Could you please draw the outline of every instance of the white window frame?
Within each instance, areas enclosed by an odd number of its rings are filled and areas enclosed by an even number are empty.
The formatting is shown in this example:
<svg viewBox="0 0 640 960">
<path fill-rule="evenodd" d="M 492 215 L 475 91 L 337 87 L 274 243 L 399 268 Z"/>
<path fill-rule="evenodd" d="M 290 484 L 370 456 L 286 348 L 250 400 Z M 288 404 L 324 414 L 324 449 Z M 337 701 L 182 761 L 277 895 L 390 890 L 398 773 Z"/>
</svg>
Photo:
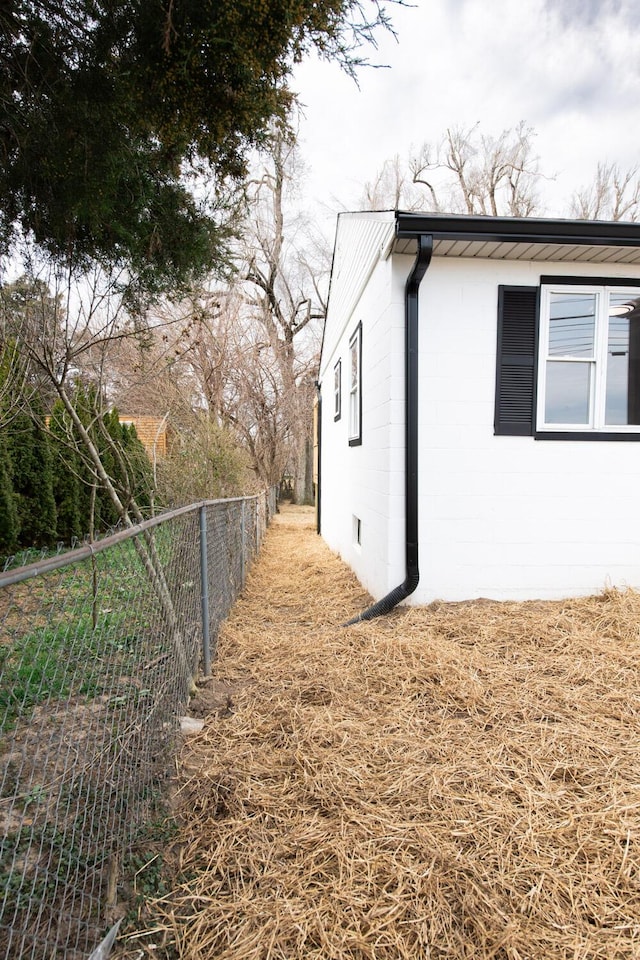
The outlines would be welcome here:
<svg viewBox="0 0 640 960">
<path fill-rule="evenodd" d="M 640 434 L 640 425 L 606 424 L 605 419 L 608 336 L 608 307 L 610 294 L 628 295 L 635 300 L 640 294 L 639 286 L 607 284 L 581 284 L 560 283 L 556 284 L 545 284 L 541 286 L 538 362 L 536 430 L 545 432 L 602 433 Z M 590 379 L 588 420 L 587 424 L 545 422 L 547 363 L 549 359 L 550 295 L 568 293 L 592 294 L 596 296 L 596 309 L 593 359 L 554 355 L 551 361 L 572 362 L 590 365 L 594 371 Z"/>
<path fill-rule="evenodd" d="M 342 364 L 340 358 L 334 366 L 334 421 L 340 420 L 342 412 Z"/>
<path fill-rule="evenodd" d="M 362 439 L 362 324 L 360 323 L 349 341 L 349 446 L 361 445 Z M 356 362 L 354 375 L 354 356 Z"/>
</svg>

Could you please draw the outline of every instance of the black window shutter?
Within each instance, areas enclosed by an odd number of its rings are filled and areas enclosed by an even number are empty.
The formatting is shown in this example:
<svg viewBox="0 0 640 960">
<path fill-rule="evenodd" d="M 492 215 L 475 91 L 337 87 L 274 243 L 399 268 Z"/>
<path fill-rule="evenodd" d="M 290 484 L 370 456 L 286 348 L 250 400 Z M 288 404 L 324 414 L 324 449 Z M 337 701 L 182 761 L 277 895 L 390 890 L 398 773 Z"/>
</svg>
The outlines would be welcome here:
<svg viewBox="0 0 640 960">
<path fill-rule="evenodd" d="M 495 429 L 496 435 L 533 435 L 535 427 L 535 384 L 538 302 L 538 287 L 500 286 L 498 305 L 498 337 L 496 383 Z"/>
</svg>

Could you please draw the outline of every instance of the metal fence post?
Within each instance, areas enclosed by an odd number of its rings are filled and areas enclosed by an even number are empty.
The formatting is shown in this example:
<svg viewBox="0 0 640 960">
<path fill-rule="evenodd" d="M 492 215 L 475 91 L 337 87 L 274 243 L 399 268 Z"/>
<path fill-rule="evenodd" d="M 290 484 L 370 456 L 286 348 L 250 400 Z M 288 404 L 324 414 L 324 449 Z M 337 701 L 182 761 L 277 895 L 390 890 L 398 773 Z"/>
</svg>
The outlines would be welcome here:
<svg viewBox="0 0 640 960">
<path fill-rule="evenodd" d="M 246 537 L 245 514 L 246 502 L 243 498 L 242 502 L 241 521 L 241 540 L 242 544 L 241 557 L 241 580 L 242 588 L 244 588 L 245 582 L 246 556 L 245 558 L 246 548 Z"/>
<path fill-rule="evenodd" d="M 203 671 L 205 676 L 210 676 L 211 670 L 210 632 L 209 615 L 209 593 L 208 570 L 207 529 L 207 509 L 204 504 L 200 509 L 200 556 L 201 578 L 201 604 L 203 659 Z"/>
</svg>

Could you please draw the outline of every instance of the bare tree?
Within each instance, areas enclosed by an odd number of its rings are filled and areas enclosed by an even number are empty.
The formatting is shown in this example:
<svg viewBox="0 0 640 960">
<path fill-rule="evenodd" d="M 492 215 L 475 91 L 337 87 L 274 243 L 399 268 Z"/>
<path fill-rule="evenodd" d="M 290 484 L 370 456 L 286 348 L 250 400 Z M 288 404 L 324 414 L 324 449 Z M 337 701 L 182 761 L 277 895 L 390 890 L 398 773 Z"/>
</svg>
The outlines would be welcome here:
<svg viewBox="0 0 640 960">
<path fill-rule="evenodd" d="M 31 397 L 34 389 L 29 380 L 28 365 L 24 360 L 19 343 L 11 338 L 5 338 L 0 334 L 0 430 L 8 425 Z"/>
<path fill-rule="evenodd" d="M 636 166 L 627 171 L 622 171 L 617 164 L 599 163 L 592 183 L 576 191 L 571 198 L 571 215 L 580 219 L 595 220 L 617 220 L 637 221 L 640 215 L 640 179 Z"/>
<path fill-rule="evenodd" d="M 543 211 L 539 189 L 544 181 L 550 179 L 540 168 L 540 162 L 534 150 L 535 131 L 522 121 L 516 127 L 504 130 L 497 136 L 483 133 L 478 123 L 468 128 L 450 127 L 438 142 L 426 142 L 404 161 L 397 155 L 384 163 L 372 181 L 366 183 L 361 200 L 364 209 L 398 209 L 483 215 L 525 217 L 538 215 Z M 567 215 L 585 220 L 640 220 L 640 172 L 636 166 L 624 171 L 617 163 L 600 162 L 597 167 L 593 181 L 572 193 Z"/>
<path fill-rule="evenodd" d="M 152 337 L 130 345 L 128 357 L 123 350 L 117 377 L 111 376 L 113 394 L 129 406 L 135 401 L 139 409 L 174 409 L 188 429 L 204 429 L 205 421 L 234 433 L 251 458 L 256 477 L 266 486 L 279 482 L 285 472 L 293 475 L 295 498 L 301 502 L 312 498 L 310 470 L 313 406 L 329 258 L 328 252 L 316 241 L 306 220 L 294 212 L 292 198 L 297 177 L 297 160 L 294 140 L 282 125 L 274 129 L 268 151 L 256 162 L 253 177 L 247 185 L 247 208 L 242 239 L 237 248 L 236 274 L 225 287 L 218 283 L 196 290 L 179 304 L 167 304 L 144 328 Z"/>
<path fill-rule="evenodd" d="M 287 218 L 287 194 L 294 182 L 297 160 L 294 142 L 281 126 L 273 130 L 267 161 L 248 186 L 249 208 L 242 253 L 246 264 L 244 290 L 248 318 L 261 334 L 255 337 L 255 347 L 252 353 L 257 392 L 266 406 L 253 424 L 254 442 L 264 433 L 260 443 L 262 448 L 268 439 L 282 448 L 269 456 L 270 469 L 280 472 L 283 456 L 293 474 L 294 498 L 300 502 L 311 499 L 306 464 L 312 431 L 313 384 L 317 373 L 317 337 L 313 331 L 325 316 L 326 306 L 321 274 L 328 274 L 328 261 L 322 270 L 303 251 L 304 225 L 299 218 Z M 247 384 L 249 406 L 258 413 Z M 268 477 L 270 483 L 281 478 L 274 473 Z"/>
<path fill-rule="evenodd" d="M 373 182 L 365 187 L 364 203 L 367 208 L 387 207 L 498 216 L 529 216 L 538 211 L 539 203 L 537 187 L 542 175 L 533 148 L 534 131 L 521 122 L 516 128 L 504 130 L 498 137 L 482 133 L 478 123 L 470 128 L 449 128 L 437 144 L 426 142 L 403 163 L 397 156 L 391 161 L 387 161 Z"/>
<path fill-rule="evenodd" d="M 373 180 L 365 183 L 362 202 L 365 209 L 373 210 L 394 209 L 412 210 L 424 208 L 423 193 L 419 181 L 415 179 L 411 160 L 406 165 L 397 153 L 392 159 L 385 161 Z M 432 202 L 437 203 L 435 195 Z M 427 182 L 423 180 L 424 185 L 429 186 Z"/>
<path fill-rule="evenodd" d="M 5 284 L 0 290 L 0 426 L 8 423 L 19 410 L 27 411 L 36 393 L 46 408 L 55 393 L 48 378 L 31 362 L 28 351 L 24 349 L 25 344 L 34 341 L 44 332 L 50 338 L 59 336 L 60 319 L 63 313 L 60 297 L 52 296 L 47 284 L 38 279 L 25 274 L 13 282 Z"/>
<path fill-rule="evenodd" d="M 414 182 L 427 185 L 432 199 L 436 199 L 432 185 L 425 178 L 426 172 L 440 169 L 447 171 L 453 176 L 448 185 L 451 200 L 468 214 L 528 216 L 535 212 L 538 203 L 536 186 L 540 175 L 538 160 L 533 154 L 533 131 L 522 123 L 514 129 L 505 130 L 497 137 L 481 133 L 478 124 L 469 129 L 449 128 L 436 152 L 429 144 L 425 145 L 411 164 Z"/>
<path fill-rule="evenodd" d="M 227 289 L 215 286 L 198 288 L 180 302 L 157 304 L 143 337 L 127 340 L 112 361 L 109 380 L 110 394 L 121 408 L 166 419 L 171 427 L 171 442 L 167 458 L 156 465 L 163 498 L 172 503 L 223 496 L 233 496 L 252 491 L 256 485 L 244 448 L 242 433 L 237 424 L 236 378 L 241 382 L 247 377 L 246 358 L 243 377 L 235 377 L 238 339 L 242 336 L 241 298 L 233 285 Z"/>
<path fill-rule="evenodd" d="M 203 287 L 179 301 L 156 304 L 147 321 L 143 334 L 129 338 L 111 360 L 108 389 L 115 402 L 121 407 L 144 414 L 160 416 L 169 411 L 173 422 L 181 423 L 189 418 L 194 409 L 205 409 L 215 416 L 221 405 L 220 397 L 224 386 L 224 347 L 220 318 L 225 316 L 229 297 L 225 291 L 212 291 Z"/>
</svg>

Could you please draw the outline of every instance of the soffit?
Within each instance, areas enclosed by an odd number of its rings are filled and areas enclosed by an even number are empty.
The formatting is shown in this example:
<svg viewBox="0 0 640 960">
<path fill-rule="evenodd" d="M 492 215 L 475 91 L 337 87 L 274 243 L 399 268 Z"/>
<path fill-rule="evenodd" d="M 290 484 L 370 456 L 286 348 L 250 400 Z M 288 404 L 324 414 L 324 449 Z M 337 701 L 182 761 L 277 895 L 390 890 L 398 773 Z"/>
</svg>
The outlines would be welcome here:
<svg viewBox="0 0 640 960">
<path fill-rule="evenodd" d="M 513 260 L 600 263 L 640 264 L 640 230 L 639 228 L 638 246 L 566 242 L 560 243 L 541 241 L 491 241 L 480 239 L 454 239 L 434 237 L 433 255 L 437 257 L 501 260 Z M 413 238 L 400 238 L 395 241 L 393 248 L 394 253 L 415 255 L 417 248 L 417 241 Z"/>
</svg>

